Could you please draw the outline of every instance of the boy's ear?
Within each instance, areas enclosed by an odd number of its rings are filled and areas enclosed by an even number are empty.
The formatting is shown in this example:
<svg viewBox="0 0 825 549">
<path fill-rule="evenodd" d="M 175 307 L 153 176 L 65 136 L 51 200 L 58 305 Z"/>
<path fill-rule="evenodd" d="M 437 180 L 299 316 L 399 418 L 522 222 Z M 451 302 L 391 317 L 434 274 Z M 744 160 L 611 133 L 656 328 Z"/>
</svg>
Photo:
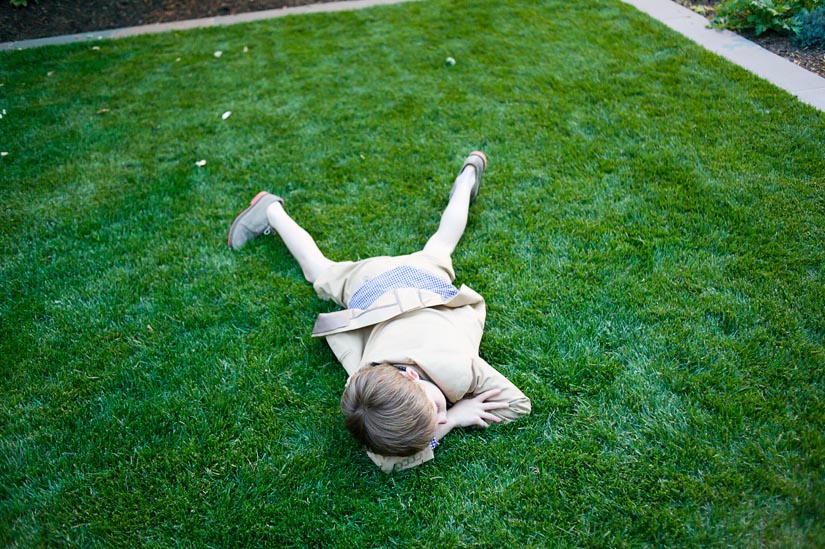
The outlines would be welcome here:
<svg viewBox="0 0 825 549">
<path fill-rule="evenodd" d="M 403 371 L 398 371 L 402 376 L 410 381 L 418 381 L 420 378 L 417 372 L 411 368 L 407 368 L 407 369 Z"/>
</svg>

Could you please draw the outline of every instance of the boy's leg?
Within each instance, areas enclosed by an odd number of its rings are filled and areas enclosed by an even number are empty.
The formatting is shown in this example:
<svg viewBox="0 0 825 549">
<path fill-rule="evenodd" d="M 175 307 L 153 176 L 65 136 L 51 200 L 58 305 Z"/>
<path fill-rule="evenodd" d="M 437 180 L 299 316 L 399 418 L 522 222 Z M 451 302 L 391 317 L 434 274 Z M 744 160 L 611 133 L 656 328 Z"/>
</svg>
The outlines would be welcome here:
<svg viewBox="0 0 825 549">
<path fill-rule="evenodd" d="M 279 197 L 266 192 L 261 192 L 253 198 L 249 207 L 236 217 L 229 231 L 228 244 L 230 248 L 236 250 L 241 248 L 250 240 L 269 233 L 271 229 L 275 229 L 301 267 L 305 278 L 312 284 L 324 270 L 334 263 L 323 255 L 317 246 L 313 238 L 286 213 L 283 207 L 283 200 Z"/>
<path fill-rule="evenodd" d="M 266 215 L 270 225 L 279 235 L 290 252 L 299 264 L 307 281 L 313 284 L 324 270 L 335 263 L 324 256 L 310 234 L 296 223 L 286 212 L 281 202 L 274 202 L 267 207 Z"/>
<path fill-rule="evenodd" d="M 453 186 L 448 204 L 441 216 L 438 230 L 427 242 L 423 251 L 433 255 L 450 257 L 463 234 L 467 224 L 469 205 L 477 194 L 482 174 L 486 166 L 486 158 L 481 152 L 474 152 L 468 157 Z"/>
</svg>

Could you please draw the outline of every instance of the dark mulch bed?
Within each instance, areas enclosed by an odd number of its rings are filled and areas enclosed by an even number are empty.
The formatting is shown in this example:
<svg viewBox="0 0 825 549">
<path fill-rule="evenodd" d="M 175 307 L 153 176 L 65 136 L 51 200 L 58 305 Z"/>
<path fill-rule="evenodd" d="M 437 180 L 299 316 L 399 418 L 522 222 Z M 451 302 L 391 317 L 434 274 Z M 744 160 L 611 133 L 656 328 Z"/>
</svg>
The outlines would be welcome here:
<svg viewBox="0 0 825 549">
<path fill-rule="evenodd" d="M 759 36 L 751 34 L 743 33 L 744 37 L 759 44 L 764 48 L 801 66 L 806 69 L 819 75 L 825 78 L 825 48 L 800 48 L 794 45 L 791 38 L 771 32 L 767 32 Z"/>
<path fill-rule="evenodd" d="M 89 2 L 74 0 L 29 0 L 28 7 L 13 7 L 8 0 L 0 0 L 0 42 L 4 42 L 157 23 L 227 15 L 278 8 L 328 2 L 334 0 L 96 0 Z M 791 38 L 773 33 L 766 33 L 760 36 L 746 35 L 745 37 L 758 43 L 767 49 L 825 78 L 825 48 L 811 48 L 803 49 L 795 46 Z M 706 16 L 712 18 L 712 10 L 719 0 L 676 0 L 683 5 L 708 9 Z"/>
<path fill-rule="evenodd" d="M 28 7 L 13 7 L 8 0 L 0 0 L 0 42 L 4 42 L 71 34 L 149 24 L 228 15 L 279 8 L 329 2 L 334 0 L 94 0 L 87 2 L 76 0 L 28 0 Z"/>
</svg>

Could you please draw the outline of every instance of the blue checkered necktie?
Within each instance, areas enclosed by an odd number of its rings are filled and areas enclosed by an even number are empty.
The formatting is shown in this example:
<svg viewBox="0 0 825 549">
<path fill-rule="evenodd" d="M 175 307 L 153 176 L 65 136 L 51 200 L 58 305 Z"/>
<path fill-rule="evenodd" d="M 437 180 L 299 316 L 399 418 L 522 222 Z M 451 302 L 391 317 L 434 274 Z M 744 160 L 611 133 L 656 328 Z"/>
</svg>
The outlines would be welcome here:
<svg viewBox="0 0 825 549">
<path fill-rule="evenodd" d="M 439 277 L 423 270 L 408 266 L 400 266 L 385 272 L 368 281 L 353 294 L 349 302 L 349 308 L 364 310 L 368 308 L 380 297 L 389 290 L 404 288 L 413 288 L 431 291 L 447 299 L 451 298 L 458 294 L 458 289 L 450 283 Z"/>
</svg>

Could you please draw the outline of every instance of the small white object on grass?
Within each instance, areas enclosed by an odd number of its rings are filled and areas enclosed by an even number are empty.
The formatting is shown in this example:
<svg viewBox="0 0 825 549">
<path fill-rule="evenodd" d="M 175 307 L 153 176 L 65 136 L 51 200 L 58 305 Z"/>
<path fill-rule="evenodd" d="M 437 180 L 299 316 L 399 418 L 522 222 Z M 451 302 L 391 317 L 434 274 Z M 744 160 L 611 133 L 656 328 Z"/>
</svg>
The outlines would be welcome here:
<svg viewBox="0 0 825 549">
<path fill-rule="evenodd" d="M 202 167 L 206 165 L 206 161 L 207 160 L 204 159 L 200 160 L 195 163 L 197 167 Z"/>
<path fill-rule="evenodd" d="M 446 65 L 449 66 L 454 66 L 456 63 L 455 59 L 452 57 L 447 57 L 445 61 Z"/>
<path fill-rule="evenodd" d="M 221 57 L 223 53 L 221 50 L 218 50 L 214 52 L 214 57 L 219 58 Z"/>
<path fill-rule="evenodd" d="M 231 115 L 232 114 L 231 111 L 225 111 L 222 116 L 222 120 L 224 120 L 228 119 Z"/>
<path fill-rule="evenodd" d="M 0 157 L 5 157 L 9 155 L 9 153 L 5 151 L 1 152 L 0 153 Z"/>
</svg>

